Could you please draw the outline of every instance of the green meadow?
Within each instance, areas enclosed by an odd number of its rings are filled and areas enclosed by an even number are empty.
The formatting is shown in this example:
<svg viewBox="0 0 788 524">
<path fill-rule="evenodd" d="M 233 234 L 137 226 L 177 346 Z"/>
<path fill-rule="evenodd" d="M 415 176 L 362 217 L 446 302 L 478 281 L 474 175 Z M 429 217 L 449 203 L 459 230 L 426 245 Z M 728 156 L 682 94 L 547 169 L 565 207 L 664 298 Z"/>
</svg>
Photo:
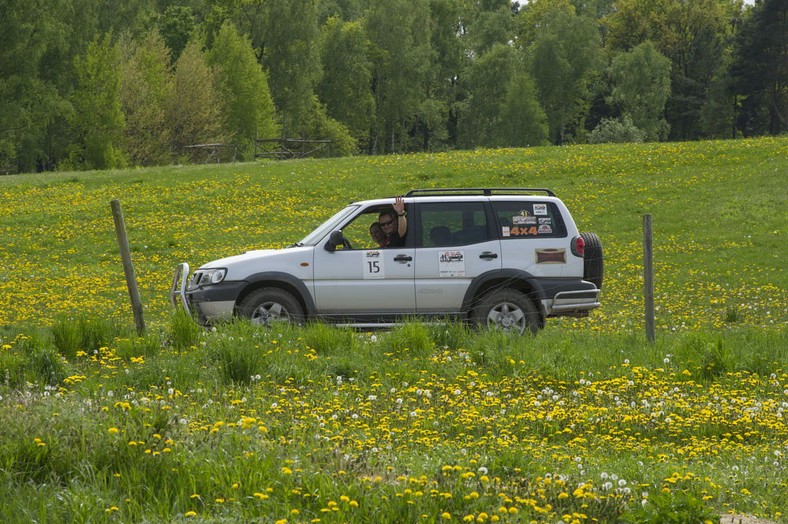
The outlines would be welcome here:
<svg viewBox="0 0 788 524">
<path fill-rule="evenodd" d="M 0 176 L 0 487 L 2 522 L 565 522 L 715 522 L 724 514 L 747 514 L 781 521 L 788 512 L 788 283 L 785 270 L 788 179 L 788 137 L 706 142 L 553 147 L 85 172 Z M 568 206 L 581 230 L 599 234 L 606 254 L 602 306 L 587 319 L 551 319 L 536 338 L 473 331 L 462 325 L 408 323 L 391 331 L 364 333 L 315 324 L 264 330 L 240 322 L 204 330 L 170 308 L 168 293 L 175 265 L 185 260 L 193 266 L 250 249 L 281 247 L 298 240 L 351 200 L 399 195 L 415 187 L 550 187 Z M 121 201 L 148 330 L 136 335 L 110 209 L 113 198 Z M 657 341 L 650 345 L 643 334 L 642 216 L 653 215 Z"/>
</svg>

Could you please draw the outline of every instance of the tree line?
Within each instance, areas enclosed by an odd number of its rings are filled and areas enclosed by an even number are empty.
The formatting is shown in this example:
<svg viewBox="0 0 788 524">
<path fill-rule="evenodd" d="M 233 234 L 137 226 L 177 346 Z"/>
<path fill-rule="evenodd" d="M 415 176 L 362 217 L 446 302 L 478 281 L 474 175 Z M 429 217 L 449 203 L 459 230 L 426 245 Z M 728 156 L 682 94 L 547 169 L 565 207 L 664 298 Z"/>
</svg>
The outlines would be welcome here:
<svg viewBox="0 0 788 524">
<path fill-rule="evenodd" d="M 788 130 L 788 4 L 783 0 L 757 0 L 750 7 L 739 0 L 535 0 L 522 4 L 499 0 L 0 0 L 0 173 L 66 169 L 97 169 L 191 161 L 196 144 L 232 144 L 240 158 L 252 158 L 257 138 L 331 139 L 332 146 L 323 154 L 344 155 L 593 142 L 687 140 L 779 134 Z"/>
</svg>

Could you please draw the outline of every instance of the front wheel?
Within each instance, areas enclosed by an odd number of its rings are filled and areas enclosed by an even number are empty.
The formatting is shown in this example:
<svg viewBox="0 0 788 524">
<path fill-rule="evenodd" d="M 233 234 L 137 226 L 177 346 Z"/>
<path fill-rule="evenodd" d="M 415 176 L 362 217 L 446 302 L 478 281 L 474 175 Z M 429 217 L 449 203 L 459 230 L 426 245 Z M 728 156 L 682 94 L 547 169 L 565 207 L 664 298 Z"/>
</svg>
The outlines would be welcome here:
<svg viewBox="0 0 788 524">
<path fill-rule="evenodd" d="M 474 311 L 474 320 L 477 325 L 519 334 L 524 334 L 526 330 L 535 335 L 540 327 L 540 317 L 535 305 L 526 295 L 519 291 L 512 289 L 503 289 L 489 292 L 482 297 Z"/>
<path fill-rule="evenodd" d="M 302 307 L 292 294 L 279 288 L 262 288 L 254 291 L 244 298 L 238 307 L 238 315 L 250 319 L 253 323 L 269 327 L 273 324 L 279 322 L 297 324 L 303 324 L 304 316 Z"/>
</svg>

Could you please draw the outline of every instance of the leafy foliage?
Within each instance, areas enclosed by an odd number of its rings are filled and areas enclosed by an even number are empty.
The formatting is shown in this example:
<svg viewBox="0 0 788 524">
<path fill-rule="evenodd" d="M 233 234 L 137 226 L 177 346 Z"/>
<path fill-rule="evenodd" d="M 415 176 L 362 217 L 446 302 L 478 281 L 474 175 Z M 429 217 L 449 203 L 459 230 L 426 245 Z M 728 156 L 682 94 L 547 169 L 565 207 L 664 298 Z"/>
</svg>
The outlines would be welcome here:
<svg viewBox="0 0 788 524">
<path fill-rule="evenodd" d="M 269 91 L 267 76 L 257 61 L 247 39 L 240 35 L 232 23 L 226 22 L 220 30 L 208 55 L 209 63 L 216 68 L 217 81 L 220 95 L 224 103 L 223 120 L 224 130 L 234 142 L 243 146 L 247 159 L 252 153 L 254 140 L 258 138 L 272 138 L 276 136 L 278 128 L 275 122 L 274 104 Z"/>
</svg>

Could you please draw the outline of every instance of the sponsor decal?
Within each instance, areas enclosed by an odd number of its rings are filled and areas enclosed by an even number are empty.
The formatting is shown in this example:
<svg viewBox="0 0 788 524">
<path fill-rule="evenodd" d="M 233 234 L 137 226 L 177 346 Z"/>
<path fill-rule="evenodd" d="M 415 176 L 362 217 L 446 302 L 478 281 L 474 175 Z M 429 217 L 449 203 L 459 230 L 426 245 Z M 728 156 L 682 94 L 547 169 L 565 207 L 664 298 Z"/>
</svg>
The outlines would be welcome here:
<svg viewBox="0 0 788 524">
<path fill-rule="evenodd" d="M 549 225 L 540 225 L 538 228 L 538 233 L 541 234 L 551 234 L 552 232 L 552 227 Z"/>
<path fill-rule="evenodd" d="M 465 277 L 465 272 L 464 251 L 438 251 L 439 273 L 439 277 Z"/>
<path fill-rule="evenodd" d="M 535 250 L 536 256 L 536 263 L 541 264 L 566 264 L 566 249 L 550 248 L 540 248 Z"/>
<path fill-rule="evenodd" d="M 547 204 L 541 203 L 543 204 L 534 204 L 533 207 L 533 211 L 534 215 L 546 215 L 548 214 L 547 209 Z"/>
<path fill-rule="evenodd" d="M 505 237 L 509 237 L 510 235 L 510 227 L 508 226 L 502 226 L 502 236 Z"/>
<path fill-rule="evenodd" d="M 552 219 L 551 217 L 548 217 L 544 218 L 540 218 L 539 217 L 538 222 L 540 225 L 545 224 L 549 225 L 552 223 Z"/>
<path fill-rule="evenodd" d="M 533 225 L 537 224 L 537 217 L 533 216 L 516 215 L 512 219 L 512 223 L 515 225 Z"/>
</svg>

